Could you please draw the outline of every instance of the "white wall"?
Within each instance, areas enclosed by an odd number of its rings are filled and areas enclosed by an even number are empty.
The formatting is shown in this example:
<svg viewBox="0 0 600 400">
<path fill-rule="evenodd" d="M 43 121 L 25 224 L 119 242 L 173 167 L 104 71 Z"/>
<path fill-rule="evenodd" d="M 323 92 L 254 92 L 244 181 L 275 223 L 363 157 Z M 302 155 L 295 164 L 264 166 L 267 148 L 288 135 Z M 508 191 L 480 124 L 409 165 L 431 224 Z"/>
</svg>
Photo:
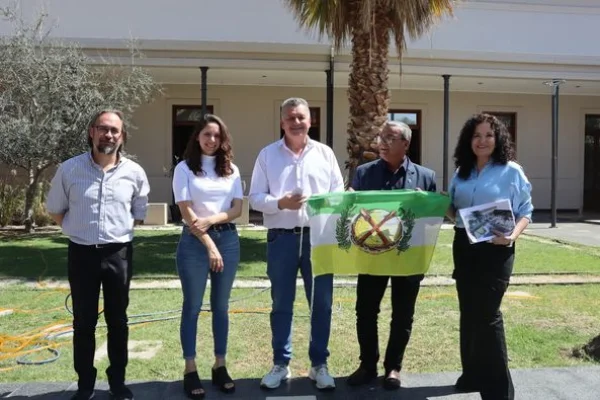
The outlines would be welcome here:
<svg viewBox="0 0 600 400">
<path fill-rule="evenodd" d="M 47 4 L 47 9 L 58 24 L 55 34 L 59 36 L 86 39 L 122 39 L 133 37 L 145 40 L 188 41 L 191 50 L 200 42 L 212 42 L 273 43 L 314 45 L 319 43 L 316 38 L 299 29 L 293 17 L 280 0 L 180 0 L 173 2 L 161 0 L 114 0 L 92 1 L 70 0 L 26 0 L 22 7 L 24 15 L 28 15 L 41 4 Z M 591 39 L 597 36 L 600 19 L 600 3 L 595 0 L 522 0 L 517 3 L 505 1 L 465 1 L 457 8 L 454 19 L 447 19 L 426 36 L 408 45 L 410 50 L 425 50 L 433 53 L 451 51 L 460 52 L 505 53 L 510 61 L 510 53 L 575 56 L 600 56 L 600 41 Z M 0 22 L 0 34 L 11 32 L 5 22 Z M 0 4 L 5 4 L 10 0 L 0 0 Z"/>
<path fill-rule="evenodd" d="M 449 171 L 453 172 L 452 155 L 462 124 L 471 114 L 482 111 L 512 111 L 518 113 L 517 128 L 517 143 L 518 157 L 534 187 L 535 207 L 543 209 L 550 208 L 551 140 L 551 104 L 549 96 L 492 94 L 463 92 L 450 94 L 450 132 Z M 239 166 L 242 175 L 249 185 L 255 158 L 262 147 L 278 138 L 278 108 L 281 101 L 290 96 L 305 97 L 311 105 L 321 107 L 321 138 L 325 139 L 326 108 L 324 89 L 297 88 L 210 86 L 208 92 L 209 103 L 228 125 L 234 140 L 235 163 Z M 129 150 L 137 155 L 152 181 L 152 201 L 170 201 L 170 179 L 164 176 L 163 169 L 168 168 L 171 154 L 171 109 L 173 104 L 200 104 L 197 87 L 193 86 L 177 85 L 167 87 L 167 96 L 139 110 L 133 119 L 138 128 L 130 140 Z M 577 96 L 562 96 L 560 100 L 558 193 L 558 207 L 566 209 L 578 209 L 581 204 L 583 181 L 583 122 L 585 113 L 600 112 L 600 98 Z M 438 187 L 442 188 L 443 154 L 443 93 L 434 91 L 393 91 L 391 108 L 421 109 L 423 122 L 422 151 L 422 164 L 437 171 Z M 335 93 L 334 114 L 334 150 L 342 167 L 346 157 L 345 135 L 348 111 L 346 92 L 339 88 Z"/>
</svg>

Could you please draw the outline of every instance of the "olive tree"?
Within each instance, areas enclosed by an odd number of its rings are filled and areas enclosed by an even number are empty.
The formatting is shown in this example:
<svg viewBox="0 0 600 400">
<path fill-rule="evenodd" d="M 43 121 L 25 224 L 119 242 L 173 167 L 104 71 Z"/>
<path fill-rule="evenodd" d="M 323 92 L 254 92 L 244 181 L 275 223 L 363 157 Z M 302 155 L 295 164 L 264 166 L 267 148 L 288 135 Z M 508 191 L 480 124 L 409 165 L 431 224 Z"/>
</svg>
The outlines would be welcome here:
<svg viewBox="0 0 600 400">
<path fill-rule="evenodd" d="M 119 108 L 129 115 L 138 106 L 148 102 L 162 90 L 147 71 L 135 64 L 141 55 L 133 42 L 128 40 L 130 61 L 126 63 L 116 63 L 107 58 L 100 57 L 101 61 L 92 63 L 90 55 L 77 43 L 50 36 L 52 29 L 44 27 L 49 15 L 41 11 L 29 24 L 21 18 L 16 7 L 0 8 L 0 15 L 13 29 L 11 34 L 0 38 L 0 163 L 24 170 L 27 176 L 23 223 L 29 232 L 32 228 L 33 205 L 40 186 L 40 180 L 44 171 L 87 149 L 86 129 L 90 118 L 99 108 Z"/>
</svg>

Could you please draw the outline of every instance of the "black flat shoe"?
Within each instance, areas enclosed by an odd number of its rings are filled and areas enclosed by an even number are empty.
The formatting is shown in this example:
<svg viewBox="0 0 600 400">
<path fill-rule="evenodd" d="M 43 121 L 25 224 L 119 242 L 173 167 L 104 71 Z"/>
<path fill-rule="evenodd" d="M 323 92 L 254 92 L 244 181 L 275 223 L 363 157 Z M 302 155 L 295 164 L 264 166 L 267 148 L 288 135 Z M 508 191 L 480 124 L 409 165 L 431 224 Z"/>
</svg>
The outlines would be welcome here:
<svg viewBox="0 0 600 400">
<path fill-rule="evenodd" d="M 133 394 L 129 388 L 123 384 L 113 388 L 109 388 L 110 398 L 113 400 L 134 400 L 134 398 Z"/>
<path fill-rule="evenodd" d="M 454 386 L 455 390 L 460 393 L 462 393 L 479 392 L 480 390 L 479 386 L 477 385 L 473 379 L 470 379 L 464 375 L 461 375 L 457 380 Z"/>
<path fill-rule="evenodd" d="M 368 384 L 374 381 L 377 377 L 377 370 L 368 370 L 362 367 L 360 367 L 346 379 L 349 386 L 359 386 Z"/>
<path fill-rule="evenodd" d="M 212 385 L 219 387 L 220 390 L 225 393 L 231 393 L 235 392 L 235 387 L 234 382 L 229 375 L 227 370 L 225 366 L 222 366 L 212 370 Z"/>
<path fill-rule="evenodd" d="M 393 371 L 388 371 L 390 372 L 386 372 L 382 385 L 384 389 L 389 390 L 398 390 L 401 386 L 401 382 L 398 376 L 398 378 L 389 375 Z M 399 373 L 398 371 L 398 375 L 399 377 Z"/>
<path fill-rule="evenodd" d="M 71 400 L 90 400 L 94 398 L 95 396 L 94 390 L 78 390 L 71 398 Z"/>
<path fill-rule="evenodd" d="M 197 371 L 194 371 L 184 374 L 183 384 L 185 393 L 188 398 L 193 399 L 202 399 L 205 397 L 206 393 L 201 382 L 199 377 Z M 200 390 L 203 392 L 198 393 L 194 393 Z"/>
</svg>

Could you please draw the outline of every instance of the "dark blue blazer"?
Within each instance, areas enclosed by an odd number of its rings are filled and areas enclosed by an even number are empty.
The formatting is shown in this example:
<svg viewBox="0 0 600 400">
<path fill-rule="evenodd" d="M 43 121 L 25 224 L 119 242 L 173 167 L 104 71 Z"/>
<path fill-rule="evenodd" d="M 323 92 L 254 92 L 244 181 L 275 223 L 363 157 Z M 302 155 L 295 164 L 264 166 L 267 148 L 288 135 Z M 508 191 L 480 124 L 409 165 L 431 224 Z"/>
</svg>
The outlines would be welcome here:
<svg viewBox="0 0 600 400">
<path fill-rule="evenodd" d="M 380 159 L 362 165 L 357 168 L 351 187 L 355 190 L 381 190 L 386 188 L 386 181 L 385 177 L 390 174 L 387 170 L 387 166 L 384 160 Z M 435 172 L 429 169 L 408 160 L 408 166 L 405 178 L 404 189 L 414 189 L 419 188 L 425 191 L 436 192 Z M 399 185 L 396 189 L 403 189 Z"/>
</svg>

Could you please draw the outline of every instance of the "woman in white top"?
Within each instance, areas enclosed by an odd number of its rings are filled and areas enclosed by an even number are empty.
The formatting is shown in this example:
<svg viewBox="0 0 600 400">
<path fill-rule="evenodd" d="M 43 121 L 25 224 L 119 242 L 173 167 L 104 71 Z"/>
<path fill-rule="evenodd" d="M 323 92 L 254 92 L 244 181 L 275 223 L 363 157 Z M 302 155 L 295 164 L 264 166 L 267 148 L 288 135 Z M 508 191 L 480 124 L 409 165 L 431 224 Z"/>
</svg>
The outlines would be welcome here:
<svg viewBox="0 0 600 400">
<path fill-rule="evenodd" d="M 196 128 L 188 143 L 182 160 L 175 168 L 173 182 L 174 198 L 183 215 L 184 226 L 176 252 L 177 269 L 181 282 L 184 296 L 180 330 L 180 336 L 185 363 L 184 378 L 184 390 L 188 398 L 199 399 L 204 397 L 205 393 L 198 375 L 195 361 L 196 349 L 197 324 L 208 277 L 211 281 L 211 304 L 215 362 L 212 371 L 212 383 L 226 393 L 232 393 L 236 388 L 226 369 L 225 362 L 228 333 L 228 307 L 231 290 L 240 258 L 240 244 L 235 224 L 230 222 L 241 215 L 243 192 L 239 170 L 232 162 L 231 138 L 226 126 L 220 118 L 207 113 Z"/>
</svg>

